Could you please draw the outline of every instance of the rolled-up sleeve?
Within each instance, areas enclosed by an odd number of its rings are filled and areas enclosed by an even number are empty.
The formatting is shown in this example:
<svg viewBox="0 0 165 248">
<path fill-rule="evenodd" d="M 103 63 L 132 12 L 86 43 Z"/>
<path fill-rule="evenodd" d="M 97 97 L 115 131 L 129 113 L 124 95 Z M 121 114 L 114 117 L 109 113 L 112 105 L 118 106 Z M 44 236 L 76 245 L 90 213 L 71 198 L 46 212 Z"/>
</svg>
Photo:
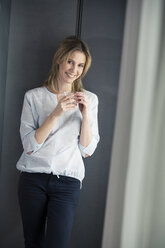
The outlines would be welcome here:
<svg viewBox="0 0 165 248">
<path fill-rule="evenodd" d="M 30 96 L 28 96 L 28 93 L 26 93 L 24 99 L 22 111 L 21 118 L 20 133 L 23 146 L 24 150 L 26 153 L 31 152 L 33 153 L 40 149 L 42 147 L 43 143 L 42 144 L 38 144 L 35 138 L 35 132 L 37 128 L 37 117 L 34 111 L 33 112 L 34 107 L 32 107 L 32 102 Z"/>
<path fill-rule="evenodd" d="M 92 133 L 92 139 L 88 146 L 85 147 L 80 144 L 80 141 L 79 143 L 79 147 L 81 154 L 85 159 L 87 153 L 87 155 L 91 156 L 94 152 L 100 139 L 98 125 L 98 98 L 95 94 L 94 96 L 95 96 L 94 100 L 91 101 L 90 116 L 90 121 Z"/>
</svg>

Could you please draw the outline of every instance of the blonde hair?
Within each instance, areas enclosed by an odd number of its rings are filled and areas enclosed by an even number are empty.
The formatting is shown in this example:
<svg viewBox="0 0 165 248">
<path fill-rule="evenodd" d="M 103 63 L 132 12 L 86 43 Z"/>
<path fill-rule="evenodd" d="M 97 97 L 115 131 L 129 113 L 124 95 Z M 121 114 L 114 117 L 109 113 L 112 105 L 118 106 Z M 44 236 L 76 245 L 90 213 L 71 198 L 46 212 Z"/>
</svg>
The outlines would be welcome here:
<svg viewBox="0 0 165 248">
<path fill-rule="evenodd" d="M 67 37 L 61 42 L 57 48 L 53 58 L 51 70 L 50 71 L 47 78 L 42 85 L 47 86 L 56 92 L 59 92 L 58 85 L 58 81 L 57 81 L 59 69 L 59 64 L 63 62 L 63 61 L 67 61 L 69 57 L 74 51 L 78 51 L 83 52 L 86 57 L 86 61 L 84 66 L 83 71 L 80 77 L 73 81 L 72 86 L 72 91 L 74 92 L 83 90 L 82 78 L 85 76 L 91 64 L 91 55 L 88 47 L 87 44 L 80 39 L 75 36 L 71 36 Z"/>
</svg>

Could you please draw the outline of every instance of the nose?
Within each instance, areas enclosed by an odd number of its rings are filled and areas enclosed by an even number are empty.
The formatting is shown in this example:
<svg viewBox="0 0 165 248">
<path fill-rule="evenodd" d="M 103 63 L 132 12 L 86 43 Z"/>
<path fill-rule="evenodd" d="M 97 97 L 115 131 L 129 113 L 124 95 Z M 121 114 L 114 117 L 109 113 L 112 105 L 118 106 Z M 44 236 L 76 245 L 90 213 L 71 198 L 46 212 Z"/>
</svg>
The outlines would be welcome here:
<svg viewBox="0 0 165 248">
<path fill-rule="evenodd" d="M 71 70 L 72 73 L 76 74 L 77 70 L 77 66 L 76 65 L 72 65 Z"/>
</svg>

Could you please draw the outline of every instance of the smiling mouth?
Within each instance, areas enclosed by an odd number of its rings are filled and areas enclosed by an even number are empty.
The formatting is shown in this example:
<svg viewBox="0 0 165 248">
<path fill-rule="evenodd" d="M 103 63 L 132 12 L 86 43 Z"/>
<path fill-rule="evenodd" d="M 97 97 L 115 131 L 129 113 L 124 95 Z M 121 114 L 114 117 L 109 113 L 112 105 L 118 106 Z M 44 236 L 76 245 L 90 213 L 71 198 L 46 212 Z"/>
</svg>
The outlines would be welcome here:
<svg viewBox="0 0 165 248">
<path fill-rule="evenodd" d="M 74 78 L 76 76 L 69 73 L 66 72 L 66 75 L 70 78 Z"/>
</svg>

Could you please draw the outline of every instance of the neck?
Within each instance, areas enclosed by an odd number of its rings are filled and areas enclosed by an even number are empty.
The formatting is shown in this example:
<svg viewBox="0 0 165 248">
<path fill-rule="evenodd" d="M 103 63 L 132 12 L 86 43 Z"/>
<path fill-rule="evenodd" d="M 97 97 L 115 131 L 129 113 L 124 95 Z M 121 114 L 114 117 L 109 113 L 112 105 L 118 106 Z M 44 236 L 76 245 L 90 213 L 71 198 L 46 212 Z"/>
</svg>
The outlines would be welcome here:
<svg viewBox="0 0 165 248">
<path fill-rule="evenodd" d="M 59 88 L 59 89 L 58 93 L 69 92 L 73 91 L 72 90 L 70 86 L 69 88 L 66 84 L 66 86 L 64 85 L 65 86 L 60 85 Z"/>
<path fill-rule="evenodd" d="M 58 89 L 59 89 L 58 93 L 69 92 L 73 91 L 72 90 L 72 84 L 66 83 L 59 80 L 58 81 Z"/>
</svg>

